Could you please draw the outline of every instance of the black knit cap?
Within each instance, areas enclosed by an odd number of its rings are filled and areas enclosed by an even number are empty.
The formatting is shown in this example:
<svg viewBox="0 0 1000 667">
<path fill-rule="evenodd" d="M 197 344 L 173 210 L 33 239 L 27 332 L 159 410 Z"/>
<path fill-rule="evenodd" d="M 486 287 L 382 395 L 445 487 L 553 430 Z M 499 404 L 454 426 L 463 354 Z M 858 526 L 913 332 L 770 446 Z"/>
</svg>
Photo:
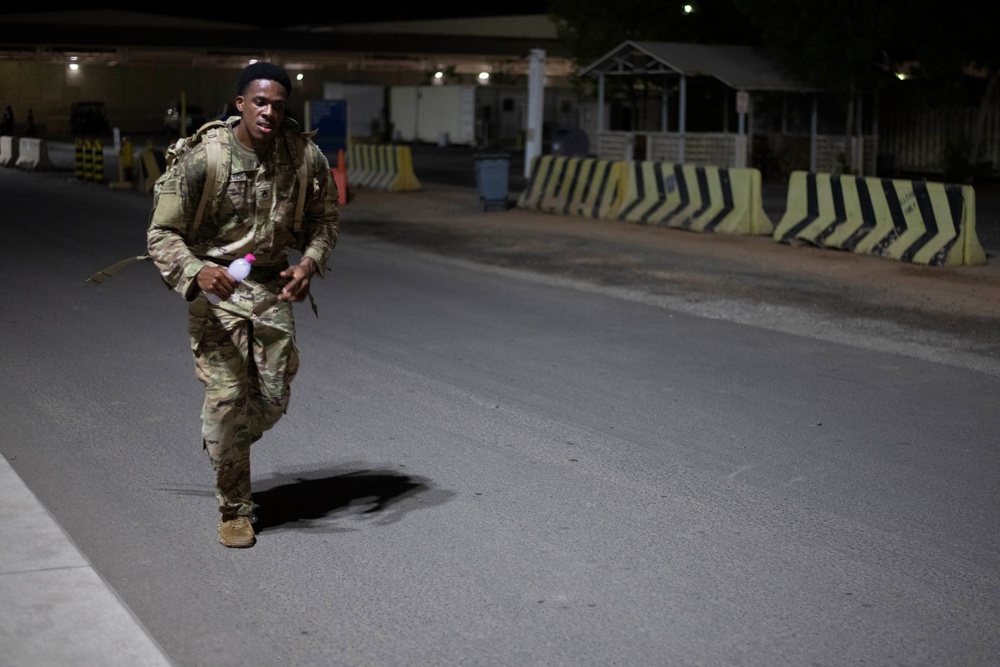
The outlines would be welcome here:
<svg viewBox="0 0 1000 667">
<path fill-rule="evenodd" d="M 288 96 L 292 94 L 292 87 L 290 78 L 284 68 L 269 62 L 256 62 L 243 69 L 237 81 L 237 95 L 243 95 L 252 81 L 262 79 L 275 81 L 284 87 Z"/>
</svg>

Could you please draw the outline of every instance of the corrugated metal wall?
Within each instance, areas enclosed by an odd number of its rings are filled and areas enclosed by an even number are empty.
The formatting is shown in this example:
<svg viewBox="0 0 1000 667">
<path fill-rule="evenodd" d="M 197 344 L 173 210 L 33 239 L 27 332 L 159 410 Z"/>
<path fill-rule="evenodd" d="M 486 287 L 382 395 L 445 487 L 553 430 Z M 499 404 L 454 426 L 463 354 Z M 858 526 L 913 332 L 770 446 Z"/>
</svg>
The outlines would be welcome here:
<svg viewBox="0 0 1000 667">
<path fill-rule="evenodd" d="M 880 110 L 880 121 L 879 154 L 891 156 L 898 170 L 915 172 L 940 173 L 945 170 L 945 158 L 948 148 L 966 141 L 971 141 L 979 111 L 978 107 L 936 107 L 908 104 L 904 99 L 883 104 Z M 993 101 L 988 107 L 978 159 L 982 162 L 991 162 L 995 170 L 1000 164 L 1000 103 Z"/>
</svg>

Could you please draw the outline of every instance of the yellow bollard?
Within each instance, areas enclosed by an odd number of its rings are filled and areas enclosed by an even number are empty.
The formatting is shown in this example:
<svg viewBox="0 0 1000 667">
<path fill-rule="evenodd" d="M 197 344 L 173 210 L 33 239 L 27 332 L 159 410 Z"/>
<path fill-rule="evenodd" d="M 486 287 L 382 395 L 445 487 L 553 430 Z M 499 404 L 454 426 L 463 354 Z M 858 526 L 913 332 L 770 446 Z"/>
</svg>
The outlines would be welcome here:
<svg viewBox="0 0 1000 667">
<path fill-rule="evenodd" d="M 132 186 L 133 173 L 132 175 L 133 161 L 133 145 L 131 139 L 126 136 L 122 142 L 118 157 L 118 180 L 109 183 L 110 189 L 130 189 Z"/>
<path fill-rule="evenodd" d="M 147 143 L 141 157 L 141 162 L 145 178 L 142 187 L 142 192 L 151 192 L 156 180 L 161 174 L 152 141 L 150 139 Z"/>
<path fill-rule="evenodd" d="M 103 182 L 104 178 L 103 169 L 103 142 L 99 139 L 95 139 L 93 146 L 93 155 L 92 159 L 93 165 L 92 179 L 97 182 Z"/>
<path fill-rule="evenodd" d="M 119 160 L 121 180 L 132 180 L 133 156 L 133 144 L 130 138 L 126 137 L 123 141 L 119 156 Z"/>
<path fill-rule="evenodd" d="M 86 180 L 91 180 L 93 176 L 93 142 L 89 139 L 84 139 L 83 162 L 83 178 Z"/>
</svg>

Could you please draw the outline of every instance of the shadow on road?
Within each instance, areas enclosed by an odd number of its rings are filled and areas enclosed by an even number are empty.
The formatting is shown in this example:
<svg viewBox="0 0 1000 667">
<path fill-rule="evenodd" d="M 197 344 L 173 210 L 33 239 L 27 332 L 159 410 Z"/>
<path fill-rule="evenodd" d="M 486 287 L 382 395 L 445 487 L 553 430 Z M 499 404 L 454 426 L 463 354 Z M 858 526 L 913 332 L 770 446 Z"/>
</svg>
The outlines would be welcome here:
<svg viewBox="0 0 1000 667">
<path fill-rule="evenodd" d="M 282 527 L 337 532 L 351 529 L 331 525 L 326 521 L 321 527 L 315 522 L 335 516 L 367 521 L 372 519 L 379 525 L 386 525 L 400 520 L 409 511 L 442 504 L 454 496 L 454 492 L 437 490 L 427 480 L 389 470 L 352 469 L 341 467 L 332 469 L 279 473 L 267 479 L 254 481 L 253 498 L 257 506 L 255 528 L 257 532 Z"/>
</svg>

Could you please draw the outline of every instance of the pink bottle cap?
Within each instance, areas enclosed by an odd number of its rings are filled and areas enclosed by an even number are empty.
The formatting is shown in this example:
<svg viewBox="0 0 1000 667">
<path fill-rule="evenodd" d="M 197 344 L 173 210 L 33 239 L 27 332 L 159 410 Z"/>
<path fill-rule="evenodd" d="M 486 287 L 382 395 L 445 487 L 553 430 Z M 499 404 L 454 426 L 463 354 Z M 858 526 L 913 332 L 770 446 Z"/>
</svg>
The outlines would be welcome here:
<svg viewBox="0 0 1000 667">
<path fill-rule="evenodd" d="M 254 262 L 256 258 L 253 254 L 248 253 L 245 257 L 246 260 L 250 263 Z"/>
</svg>

